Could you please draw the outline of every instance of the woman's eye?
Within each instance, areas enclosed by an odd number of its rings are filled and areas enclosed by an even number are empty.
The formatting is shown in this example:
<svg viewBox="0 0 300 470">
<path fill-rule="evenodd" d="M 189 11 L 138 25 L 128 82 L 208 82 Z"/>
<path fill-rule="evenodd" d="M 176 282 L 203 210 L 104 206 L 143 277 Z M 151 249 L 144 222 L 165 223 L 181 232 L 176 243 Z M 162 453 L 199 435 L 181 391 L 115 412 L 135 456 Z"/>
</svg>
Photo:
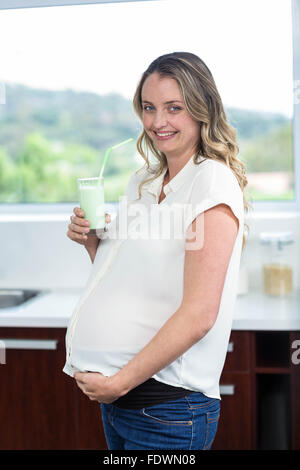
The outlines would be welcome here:
<svg viewBox="0 0 300 470">
<path fill-rule="evenodd" d="M 182 108 L 178 106 L 173 106 L 170 108 L 172 112 L 175 112 L 181 110 Z"/>
<path fill-rule="evenodd" d="M 147 111 L 153 110 L 153 107 L 149 105 L 144 105 L 143 108 L 146 112 Z"/>
<path fill-rule="evenodd" d="M 175 113 L 173 112 L 177 112 L 181 110 L 182 110 L 182 108 L 178 106 L 171 106 L 169 109 L 169 111 Z M 155 108 L 151 105 L 144 105 L 143 108 L 144 111 L 153 111 L 154 109 Z"/>
</svg>

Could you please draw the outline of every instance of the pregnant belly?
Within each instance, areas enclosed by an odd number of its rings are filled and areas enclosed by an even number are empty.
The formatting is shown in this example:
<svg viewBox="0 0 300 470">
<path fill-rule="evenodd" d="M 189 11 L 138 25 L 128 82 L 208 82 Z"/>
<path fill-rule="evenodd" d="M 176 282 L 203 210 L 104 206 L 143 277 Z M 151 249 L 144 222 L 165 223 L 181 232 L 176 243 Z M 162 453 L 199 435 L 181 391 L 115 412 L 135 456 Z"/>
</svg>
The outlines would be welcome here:
<svg viewBox="0 0 300 470">
<path fill-rule="evenodd" d="M 83 366 L 88 363 L 95 368 L 108 367 L 110 371 L 125 364 L 150 342 L 168 318 L 176 309 L 176 305 L 170 307 L 170 302 L 168 298 L 154 295 L 146 299 L 135 289 L 125 291 L 120 284 L 113 294 L 107 289 L 104 281 L 94 290 L 81 306 L 70 330 L 71 363 L 76 367 L 75 360 Z"/>
<path fill-rule="evenodd" d="M 106 376 L 110 376 L 113 375 L 123 368 L 137 353 L 121 350 L 101 350 L 83 349 L 76 346 L 72 351 L 71 359 L 71 363 L 74 368 L 80 371 L 91 372 L 99 372 Z"/>
<path fill-rule="evenodd" d="M 98 371 L 106 375 L 110 375 L 120 369 L 127 363 L 142 349 L 148 344 L 160 328 L 161 324 L 153 325 L 153 318 L 143 319 L 137 315 L 127 314 L 121 311 L 116 311 L 100 310 L 97 313 L 94 309 L 89 311 L 85 310 L 80 311 L 76 322 L 74 325 L 70 341 L 71 356 L 70 360 L 71 364 L 80 370 Z"/>
</svg>

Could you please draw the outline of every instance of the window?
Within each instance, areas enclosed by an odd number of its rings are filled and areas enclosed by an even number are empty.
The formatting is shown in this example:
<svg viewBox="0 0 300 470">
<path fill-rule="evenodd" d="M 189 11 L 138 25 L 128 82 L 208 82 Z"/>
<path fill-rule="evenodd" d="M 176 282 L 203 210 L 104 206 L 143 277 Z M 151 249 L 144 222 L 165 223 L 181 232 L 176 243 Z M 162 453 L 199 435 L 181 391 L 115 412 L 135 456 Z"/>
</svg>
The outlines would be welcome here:
<svg viewBox="0 0 300 470">
<path fill-rule="evenodd" d="M 299 208 L 297 188 L 299 177 L 295 156 L 299 145 L 294 130 L 299 118 L 300 91 L 299 63 L 292 58 L 296 56 L 296 37 L 299 33 L 299 0 L 243 0 L 193 0 L 121 1 L 111 2 L 57 1 L 50 4 L 74 4 L 70 6 L 53 6 L 49 8 L 16 8 L 22 6 L 50 5 L 46 0 L 16 0 L 2 3 L 11 8 L 0 11 L 0 203 L 56 203 L 77 201 L 77 177 L 98 175 L 106 148 L 130 137 L 137 138 L 142 127 L 132 108 L 132 97 L 139 78 L 150 62 L 159 55 L 176 50 L 191 51 L 200 56 L 212 71 L 230 122 L 237 130 L 240 158 L 245 165 L 249 183 L 246 195 L 256 207 Z M 134 142 L 111 153 L 104 173 L 106 201 L 116 201 L 122 195 L 131 172 L 143 165 L 143 159 L 137 153 Z"/>
</svg>

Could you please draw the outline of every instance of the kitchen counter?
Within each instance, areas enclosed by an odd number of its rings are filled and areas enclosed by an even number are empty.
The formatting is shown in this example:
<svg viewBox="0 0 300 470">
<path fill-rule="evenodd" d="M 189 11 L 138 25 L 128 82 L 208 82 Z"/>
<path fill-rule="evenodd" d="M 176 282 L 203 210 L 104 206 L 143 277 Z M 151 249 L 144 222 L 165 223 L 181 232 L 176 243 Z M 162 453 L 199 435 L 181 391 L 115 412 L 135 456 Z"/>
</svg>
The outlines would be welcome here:
<svg viewBox="0 0 300 470">
<path fill-rule="evenodd" d="M 247 294 L 238 296 L 236 302 L 232 330 L 265 330 L 275 331 L 286 330 L 290 331 L 295 330 L 300 330 L 300 288 L 285 297 L 279 297 L 266 295 L 261 291 L 250 292 Z"/>
<path fill-rule="evenodd" d="M 236 302 L 232 329 L 235 330 L 300 330 L 300 290 L 296 290 L 288 297 L 284 298 L 267 296 L 260 292 L 250 292 L 244 295 L 239 295 Z M 55 289 L 46 291 L 39 296 L 28 301 L 22 305 L 15 307 L 0 309 L 0 327 L 67 327 L 70 318 L 81 294 L 81 291 L 77 289 Z"/>
<path fill-rule="evenodd" d="M 14 307 L 0 309 L 0 327 L 66 327 L 76 305 L 81 293 L 79 289 L 56 289 L 47 291 L 46 288 L 44 293 L 27 301 L 22 305 Z"/>
</svg>

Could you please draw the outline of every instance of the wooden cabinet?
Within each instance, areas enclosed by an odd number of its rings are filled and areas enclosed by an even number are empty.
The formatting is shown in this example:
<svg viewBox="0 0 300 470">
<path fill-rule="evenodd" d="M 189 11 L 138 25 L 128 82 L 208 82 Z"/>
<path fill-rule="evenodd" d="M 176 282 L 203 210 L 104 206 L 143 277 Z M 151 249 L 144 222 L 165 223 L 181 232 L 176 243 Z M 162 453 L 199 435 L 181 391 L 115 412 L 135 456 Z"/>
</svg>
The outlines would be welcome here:
<svg viewBox="0 0 300 470">
<path fill-rule="evenodd" d="M 88 399 L 78 388 L 73 379 L 62 372 L 65 361 L 65 328 L 0 328 L 0 339 L 6 340 L 6 351 L 5 364 L 0 364 L 0 420 L 1 424 L 0 439 L 0 449 L 107 449 L 101 418 L 100 405 Z M 220 382 L 221 396 L 221 412 L 218 430 L 212 449 L 219 450 L 269 449 L 300 449 L 300 364 L 293 364 L 291 360 L 293 342 L 300 340 L 300 332 L 278 332 L 232 331 L 227 356 Z"/>
<path fill-rule="evenodd" d="M 220 381 L 221 409 L 218 431 L 212 449 L 217 449 L 244 450 L 253 448 L 252 441 L 252 417 L 251 374 L 250 351 L 250 333 L 233 331 L 231 334 L 226 360 Z"/>
<path fill-rule="evenodd" d="M 5 364 L 0 364 L 0 420 L 1 424 L 0 439 L 0 449 L 14 450 L 19 449 L 106 449 L 106 444 L 100 418 L 99 404 L 92 402 L 82 394 L 72 379 L 62 372 L 65 361 L 65 328 L 0 328 L 0 339 L 6 339 Z"/>
<path fill-rule="evenodd" d="M 220 381 L 221 395 L 221 413 L 218 431 L 212 449 L 219 450 L 243 450 L 247 449 L 276 450 L 300 450 L 300 406 L 299 402 L 300 386 L 300 365 L 294 364 L 291 360 L 293 350 L 291 349 L 294 341 L 300 340 L 300 332 L 276 331 L 233 331 L 230 340 L 228 353 Z"/>
</svg>

